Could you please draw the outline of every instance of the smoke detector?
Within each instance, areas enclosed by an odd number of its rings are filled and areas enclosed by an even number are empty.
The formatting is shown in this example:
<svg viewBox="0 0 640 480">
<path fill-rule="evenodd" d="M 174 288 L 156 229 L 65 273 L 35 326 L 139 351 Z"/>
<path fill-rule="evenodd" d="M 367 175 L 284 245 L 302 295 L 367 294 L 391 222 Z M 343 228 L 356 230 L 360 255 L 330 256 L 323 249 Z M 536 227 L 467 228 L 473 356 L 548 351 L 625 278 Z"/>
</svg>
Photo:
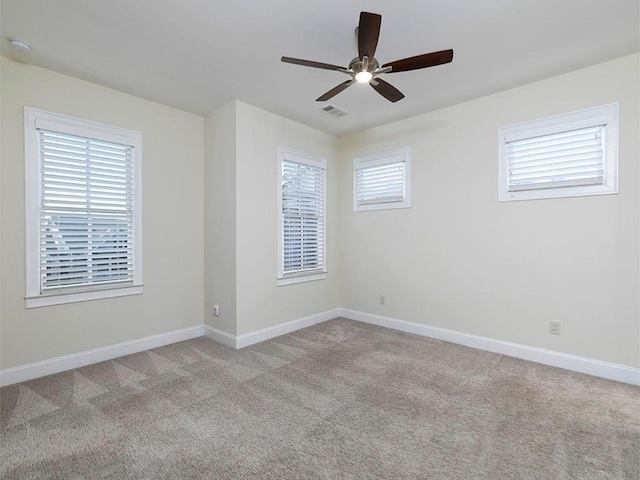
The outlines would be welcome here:
<svg viewBox="0 0 640 480">
<path fill-rule="evenodd" d="M 31 45 L 27 42 L 23 40 L 16 38 L 9 38 L 9 43 L 18 51 L 22 53 L 29 53 L 32 49 Z"/>
</svg>

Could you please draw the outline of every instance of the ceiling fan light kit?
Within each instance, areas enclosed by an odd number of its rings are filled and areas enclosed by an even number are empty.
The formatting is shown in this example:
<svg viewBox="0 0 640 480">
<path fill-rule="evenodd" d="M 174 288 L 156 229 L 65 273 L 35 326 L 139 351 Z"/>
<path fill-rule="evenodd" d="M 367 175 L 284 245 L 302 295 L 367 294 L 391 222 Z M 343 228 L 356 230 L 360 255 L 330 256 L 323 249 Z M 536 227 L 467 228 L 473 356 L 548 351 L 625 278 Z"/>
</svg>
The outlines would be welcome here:
<svg viewBox="0 0 640 480">
<path fill-rule="evenodd" d="M 340 84 L 319 97 L 315 101 L 326 101 L 338 94 L 355 83 L 369 83 L 377 92 L 388 100 L 395 103 L 405 97 L 403 93 L 389 83 L 377 77 L 384 74 L 415 70 L 450 63 L 453 58 L 453 49 L 446 50 L 419 55 L 387 63 L 381 66 L 374 56 L 377 46 L 382 19 L 381 15 L 367 12 L 361 12 L 359 24 L 356 30 L 359 56 L 353 59 L 347 68 L 336 65 L 282 56 L 282 62 L 310 67 L 337 71 L 348 75 L 352 78 Z"/>
<path fill-rule="evenodd" d="M 372 72 L 366 71 L 363 71 L 356 73 L 354 77 L 358 83 L 368 83 L 372 80 L 373 76 Z"/>
</svg>

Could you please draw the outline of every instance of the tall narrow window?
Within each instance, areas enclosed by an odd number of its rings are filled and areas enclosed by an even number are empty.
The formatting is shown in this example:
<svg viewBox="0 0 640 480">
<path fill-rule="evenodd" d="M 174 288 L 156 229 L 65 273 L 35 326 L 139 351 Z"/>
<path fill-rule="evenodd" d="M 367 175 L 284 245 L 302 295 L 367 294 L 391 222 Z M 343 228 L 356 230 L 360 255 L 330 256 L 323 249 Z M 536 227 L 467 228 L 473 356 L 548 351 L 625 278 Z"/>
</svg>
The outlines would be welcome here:
<svg viewBox="0 0 640 480">
<path fill-rule="evenodd" d="M 282 285 L 326 278 L 325 249 L 325 207 L 326 159 L 299 152 L 283 147 L 278 148 L 278 160 L 280 176 L 279 207 L 279 261 L 278 284 Z"/>
<path fill-rule="evenodd" d="M 614 104 L 512 126 L 500 128 L 500 182 L 499 201 L 617 193 L 617 104 Z"/>
<path fill-rule="evenodd" d="M 410 181 L 411 167 L 410 163 L 411 157 L 409 147 L 397 150 L 355 158 L 354 163 L 354 211 L 402 208 L 407 208 L 411 206 L 411 196 Z"/>
<path fill-rule="evenodd" d="M 26 112 L 27 166 L 27 235 L 28 239 L 27 307 L 31 307 L 141 293 L 141 269 L 139 227 L 139 179 L 140 137 L 137 133 L 27 108 Z"/>
</svg>

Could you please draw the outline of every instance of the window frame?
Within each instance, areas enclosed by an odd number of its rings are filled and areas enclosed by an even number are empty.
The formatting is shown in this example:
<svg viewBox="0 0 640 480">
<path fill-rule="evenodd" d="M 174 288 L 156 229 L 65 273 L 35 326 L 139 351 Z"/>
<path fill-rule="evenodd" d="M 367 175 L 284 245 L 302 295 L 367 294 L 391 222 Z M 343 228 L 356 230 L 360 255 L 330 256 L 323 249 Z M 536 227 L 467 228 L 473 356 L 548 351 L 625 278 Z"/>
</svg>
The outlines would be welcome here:
<svg viewBox="0 0 640 480">
<path fill-rule="evenodd" d="M 26 236 L 26 308 L 33 308 L 139 294 L 143 293 L 142 250 L 142 135 L 138 132 L 25 106 L 24 112 L 25 126 L 25 214 Z M 99 140 L 128 145 L 133 147 L 133 230 L 133 282 L 126 285 L 111 284 L 107 285 L 96 284 L 69 288 L 64 291 L 42 292 L 40 272 L 40 225 L 42 192 L 41 187 L 41 165 L 39 128 Z"/>
<path fill-rule="evenodd" d="M 544 118 L 499 128 L 498 137 L 498 146 L 499 150 L 498 161 L 498 202 L 599 195 L 618 194 L 618 102 L 610 104 Z M 604 179 L 602 184 L 556 187 L 514 191 L 509 191 L 507 143 L 511 141 L 531 138 L 590 127 L 605 124 L 603 131 L 604 143 L 603 155 Z"/>
<path fill-rule="evenodd" d="M 381 210 L 405 208 L 411 208 L 411 202 L 412 193 L 411 184 L 411 147 L 404 147 L 398 149 L 357 157 L 353 161 L 353 212 L 376 210 Z M 371 167 L 397 163 L 401 160 L 405 165 L 405 171 L 404 200 L 400 201 L 386 202 L 374 202 L 361 204 L 358 202 L 357 189 L 357 170 L 370 166 Z"/>
<path fill-rule="evenodd" d="M 278 234 L 278 258 L 277 285 L 282 286 L 325 279 L 327 276 L 327 246 L 326 242 L 327 232 L 326 224 L 327 184 L 327 163 L 326 158 L 299 151 L 288 147 L 277 146 L 277 164 L 278 186 L 277 190 Z M 290 273 L 284 272 L 284 224 L 282 178 L 283 162 L 288 161 L 322 169 L 323 171 L 323 216 L 322 220 L 323 224 L 322 247 L 322 268 L 312 270 Z"/>
</svg>

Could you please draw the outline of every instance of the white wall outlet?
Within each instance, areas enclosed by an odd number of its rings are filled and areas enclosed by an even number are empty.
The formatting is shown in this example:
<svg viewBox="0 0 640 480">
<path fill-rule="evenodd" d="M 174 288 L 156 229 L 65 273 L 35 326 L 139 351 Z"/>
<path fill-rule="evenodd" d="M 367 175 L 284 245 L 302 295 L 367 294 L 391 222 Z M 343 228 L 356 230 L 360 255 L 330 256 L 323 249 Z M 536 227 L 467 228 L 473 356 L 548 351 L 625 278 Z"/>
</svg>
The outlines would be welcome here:
<svg viewBox="0 0 640 480">
<path fill-rule="evenodd" d="M 561 333 L 561 321 L 551 320 L 550 323 L 550 333 L 556 335 L 560 335 Z"/>
<path fill-rule="evenodd" d="M 215 316 L 219 316 L 220 314 L 220 309 L 219 305 L 214 305 L 213 308 L 213 315 Z"/>
<path fill-rule="evenodd" d="M 381 305 L 385 305 L 386 303 L 386 296 L 384 294 L 380 294 L 379 302 Z"/>
</svg>

